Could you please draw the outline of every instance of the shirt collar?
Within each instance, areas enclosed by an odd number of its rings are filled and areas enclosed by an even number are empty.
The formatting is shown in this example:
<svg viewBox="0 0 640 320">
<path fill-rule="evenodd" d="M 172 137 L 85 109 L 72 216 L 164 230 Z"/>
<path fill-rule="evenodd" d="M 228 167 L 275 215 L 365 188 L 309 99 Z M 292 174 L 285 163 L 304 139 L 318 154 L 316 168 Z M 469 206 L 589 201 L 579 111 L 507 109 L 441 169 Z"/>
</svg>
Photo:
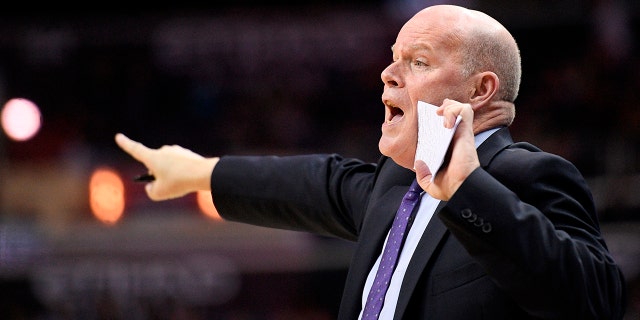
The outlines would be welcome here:
<svg viewBox="0 0 640 320">
<path fill-rule="evenodd" d="M 475 136 L 475 147 L 478 148 L 478 146 L 482 144 L 485 140 L 495 132 L 499 130 L 502 127 L 498 127 L 496 128 L 490 129 L 482 132 L 476 135 Z"/>
</svg>

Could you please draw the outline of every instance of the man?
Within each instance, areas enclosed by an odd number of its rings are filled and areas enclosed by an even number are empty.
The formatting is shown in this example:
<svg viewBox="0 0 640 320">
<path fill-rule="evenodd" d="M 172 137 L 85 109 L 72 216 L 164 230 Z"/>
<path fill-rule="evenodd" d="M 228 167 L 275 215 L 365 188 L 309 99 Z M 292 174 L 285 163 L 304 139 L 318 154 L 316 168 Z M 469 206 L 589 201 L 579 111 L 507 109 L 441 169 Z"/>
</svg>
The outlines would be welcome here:
<svg viewBox="0 0 640 320">
<path fill-rule="evenodd" d="M 623 317 L 625 297 L 623 277 L 601 236 L 591 193 L 579 171 L 565 159 L 544 152 L 527 143 L 514 143 L 507 127 L 513 122 L 521 72 L 519 50 L 511 34 L 497 21 L 483 13 L 451 5 L 438 5 L 421 10 L 402 27 L 392 48 L 393 62 L 383 71 L 385 118 L 378 147 L 383 155 L 376 165 L 334 155 L 266 156 L 206 158 L 178 146 L 151 149 L 120 134 L 115 135 L 118 145 L 146 166 L 156 179 L 145 186 L 150 199 L 160 200 L 178 197 L 197 190 L 211 190 L 216 208 L 225 219 L 278 228 L 301 230 L 358 241 L 347 278 L 338 319 L 361 319 L 376 272 L 381 267 L 380 256 L 393 218 L 408 185 L 416 179 L 424 191 L 385 297 L 379 319 L 619 319 Z M 451 128 L 457 116 L 461 118 L 444 165 L 434 176 L 424 162 L 415 160 L 418 128 L 417 105 L 419 100 L 439 106 L 437 113 L 445 117 L 444 126 Z"/>
</svg>

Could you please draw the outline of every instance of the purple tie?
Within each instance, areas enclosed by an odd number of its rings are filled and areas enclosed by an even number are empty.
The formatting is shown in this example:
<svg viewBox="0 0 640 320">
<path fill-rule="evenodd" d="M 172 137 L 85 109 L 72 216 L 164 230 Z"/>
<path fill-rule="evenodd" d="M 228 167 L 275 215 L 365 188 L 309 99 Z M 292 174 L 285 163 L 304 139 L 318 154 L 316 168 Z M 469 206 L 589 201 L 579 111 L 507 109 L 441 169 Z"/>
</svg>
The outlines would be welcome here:
<svg viewBox="0 0 640 320">
<path fill-rule="evenodd" d="M 377 320 L 384 303 L 384 299 L 399 256 L 400 250 L 403 244 L 408 222 L 414 208 L 419 201 L 422 190 L 415 179 L 404 197 L 400 206 L 396 214 L 394 222 L 391 228 L 381 260 L 374 281 L 368 295 L 362 317 L 362 320 Z"/>
</svg>

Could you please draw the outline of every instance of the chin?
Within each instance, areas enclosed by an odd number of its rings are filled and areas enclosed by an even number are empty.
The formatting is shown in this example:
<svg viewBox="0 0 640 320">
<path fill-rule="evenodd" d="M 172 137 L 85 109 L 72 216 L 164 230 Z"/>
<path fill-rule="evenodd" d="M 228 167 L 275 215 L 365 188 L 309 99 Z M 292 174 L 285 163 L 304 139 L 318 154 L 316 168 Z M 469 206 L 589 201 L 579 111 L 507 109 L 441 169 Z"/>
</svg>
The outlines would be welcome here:
<svg viewBox="0 0 640 320">
<path fill-rule="evenodd" d="M 414 171 L 414 163 L 413 159 L 411 160 L 404 159 L 400 158 L 395 158 L 391 157 L 394 161 L 394 162 L 400 166 L 412 171 Z"/>
<path fill-rule="evenodd" d="M 408 160 L 406 155 L 403 155 L 400 150 L 394 150 L 393 146 L 386 145 L 381 141 L 379 144 L 379 150 L 381 154 L 388 157 L 392 159 L 399 165 L 408 169 L 413 169 L 413 156 Z"/>
<path fill-rule="evenodd" d="M 393 149 L 391 148 L 390 147 L 390 143 L 386 142 L 384 137 L 381 137 L 378 146 L 379 150 L 381 154 L 388 157 L 392 157 L 392 152 L 389 152 Z"/>
<path fill-rule="evenodd" d="M 396 153 L 388 154 L 387 156 L 392 159 L 393 159 L 395 163 L 401 166 L 410 170 L 413 170 L 414 166 L 415 158 L 415 154 L 407 155 L 405 151 L 405 153 L 399 152 L 394 152 Z"/>
</svg>

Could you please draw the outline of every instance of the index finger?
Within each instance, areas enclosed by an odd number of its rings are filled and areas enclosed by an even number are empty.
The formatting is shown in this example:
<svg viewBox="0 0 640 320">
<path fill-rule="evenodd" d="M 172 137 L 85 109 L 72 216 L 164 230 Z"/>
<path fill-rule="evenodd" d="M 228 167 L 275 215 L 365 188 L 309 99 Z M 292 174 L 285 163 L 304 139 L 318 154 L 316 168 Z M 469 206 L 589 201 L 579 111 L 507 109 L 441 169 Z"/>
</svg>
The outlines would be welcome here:
<svg viewBox="0 0 640 320">
<path fill-rule="evenodd" d="M 147 147 L 141 143 L 133 140 L 121 133 L 117 133 L 115 136 L 115 140 L 119 147 L 129 154 L 135 159 L 143 163 L 146 163 L 146 161 L 149 157 L 151 149 Z"/>
</svg>

